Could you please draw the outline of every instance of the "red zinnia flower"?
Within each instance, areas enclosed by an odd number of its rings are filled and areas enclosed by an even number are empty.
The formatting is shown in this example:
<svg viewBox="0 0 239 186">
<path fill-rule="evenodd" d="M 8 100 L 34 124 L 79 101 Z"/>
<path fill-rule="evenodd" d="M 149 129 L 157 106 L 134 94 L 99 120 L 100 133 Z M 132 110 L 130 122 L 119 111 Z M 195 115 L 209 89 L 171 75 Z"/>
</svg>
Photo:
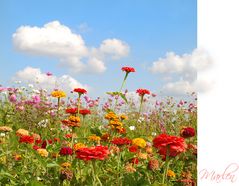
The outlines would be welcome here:
<svg viewBox="0 0 239 186">
<path fill-rule="evenodd" d="M 81 159 L 87 161 L 93 159 L 103 160 L 108 157 L 109 151 L 108 147 L 106 146 L 98 146 L 94 147 L 87 147 L 78 149 L 76 152 L 77 155 L 76 158 Z"/>
<path fill-rule="evenodd" d="M 82 94 L 88 93 L 87 92 L 85 89 L 81 88 L 75 88 L 74 91 L 75 92 Z"/>
<path fill-rule="evenodd" d="M 35 150 L 40 149 L 38 148 L 42 148 L 36 145 L 34 145 L 33 148 Z"/>
<path fill-rule="evenodd" d="M 41 144 L 42 142 L 42 140 L 41 139 L 37 139 L 36 141 L 35 139 L 35 144 Z"/>
<path fill-rule="evenodd" d="M 134 145 L 133 145 L 129 147 L 129 151 L 133 153 L 136 153 L 138 150 L 138 146 Z"/>
<path fill-rule="evenodd" d="M 83 109 L 79 111 L 80 114 L 84 116 L 88 114 L 91 114 L 91 111 L 87 109 Z"/>
<path fill-rule="evenodd" d="M 126 137 L 124 138 L 115 138 L 110 142 L 112 143 L 119 146 L 126 145 L 132 144 L 131 143 L 132 141 Z"/>
<path fill-rule="evenodd" d="M 195 132 L 194 128 L 190 127 L 184 127 L 180 132 L 180 136 L 184 138 L 187 138 L 195 136 Z"/>
<path fill-rule="evenodd" d="M 62 147 L 59 154 L 61 155 L 65 155 L 63 156 L 68 155 L 72 155 L 73 153 L 72 149 L 69 147 Z"/>
<path fill-rule="evenodd" d="M 139 162 L 138 158 L 132 158 L 131 161 L 131 163 L 136 164 L 140 163 Z"/>
<path fill-rule="evenodd" d="M 157 148 L 158 148 L 159 151 L 158 151 L 161 156 L 162 154 L 164 159 L 166 156 L 166 152 L 170 157 L 174 157 L 181 153 L 185 151 L 186 147 L 186 145 L 184 139 L 184 138 L 179 137 L 175 136 L 171 136 L 166 134 L 162 134 L 154 138 L 153 142 L 153 146 Z"/>
<path fill-rule="evenodd" d="M 48 144 L 52 144 L 52 140 L 44 140 L 42 144 L 41 148 L 44 148 L 45 149 Z"/>
<path fill-rule="evenodd" d="M 137 89 L 136 92 L 137 94 L 138 92 L 139 96 L 144 96 L 146 94 L 150 94 L 150 91 L 146 89 Z"/>
<path fill-rule="evenodd" d="M 22 137 L 21 135 L 19 142 L 22 143 L 27 143 L 31 144 L 34 143 L 34 137 L 32 136 L 27 135 L 23 135 Z"/>
<path fill-rule="evenodd" d="M 76 114 L 77 112 L 77 108 L 68 108 L 64 111 L 67 113 L 72 114 Z"/>
<path fill-rule="evenodd" d="M 122 67 L 121 70 L 127 72 L 125 73 L 135 72 L 135 69 L 132 67 Z"/>
</svg>

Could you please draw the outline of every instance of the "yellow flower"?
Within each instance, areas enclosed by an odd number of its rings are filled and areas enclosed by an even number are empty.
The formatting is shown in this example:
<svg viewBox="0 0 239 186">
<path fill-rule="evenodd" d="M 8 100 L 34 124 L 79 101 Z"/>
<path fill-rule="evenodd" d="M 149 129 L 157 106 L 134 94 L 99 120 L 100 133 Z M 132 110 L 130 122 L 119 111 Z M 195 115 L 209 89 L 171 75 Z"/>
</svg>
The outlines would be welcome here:
<svg viewBox="0 0 239 186">
<path fill-rule="evenodd" d="M 123 126 L 122 122 L 121 122 L 117 119 L 113 119 L 115 120 L 111 120 L 109 123 L 109 125 L 111 125 L 113 127 L 122 127 Z"/>
<path fill-rule="evenodd" d="M 93 141 L 100 141 L 102 139 L 100 137 L 95 135 L 92 135 L 88 137 L 88 140 Z"/>
<path fill-rule="evenodd" d="M 29 131 L 28 131 L 24 129 L 18 129 L 16 132 L 17 137 L 18 136 L 29 135 Z"/>
<path fill-rule="evenodd" d="M 127 120 L 129 118 L 125 115 L 123 114 L 120 116 L 121 120 Z"/>
<path fill-rule="evenodd" d="M 71 167 L 71 163 L 67 162 L 65 162 L 61 164 L 61 167 L 66 168 L 67 168 Z"/>
<path fill-rule="evenodd" d="M 79 142 L 80 143 L 74 144 L 74 146 L 73 147 L 75 151 L 80 150 L 78 149 L 82 148 L 86 146 L 84 144 Z"/>
<path fill-rule="evenodd" d="M 11 132 L 12 130 L 12 128 L 7 126 L 0 126 L 0 131 L 3 132 Z"/>
<path fill-rule="evenodd" d="M 114 112 L 110 112 L 105 115 L 105 119 L 110 120 L 114 119 L 118 119 L 118 117 Z"/>
<path fill-rule="evenodd" d="M 52 98 L 53 97 L 60 98 L 66 97 L 66 96 L 65 92 L 58 90 L 54 91 L 51 93 Z"/>
<path fill-rule="evenodd" d="M 79 121 L 80 123 L 80 118 L 76 116 L 71 116 L 73 115 L 69 116 L 68 120 L 69 118 L 69 121 L 78 123 Z"/>
<path fill-rule="evenodd" d="M 172 170 L 168 170 L 167 175 L 169 177 L 173 177 L 174 179 L 176 175 L 175 174 Z"/>
<path fill-rule="evenodd" d="M 137 146 L 143 148 L 146 146 L 146 141 L 144 139 L 140 138 L 136 138 L 132 140 L 132 144 Z"/>
<path fill-rule="evenodd" d="M 48 153 L 46 149 L 40 149 L 42 148 L 38 149 L 37 150 L 38 154 L 39 154 L 43 157 L 48 157 Z"/>
</svg>

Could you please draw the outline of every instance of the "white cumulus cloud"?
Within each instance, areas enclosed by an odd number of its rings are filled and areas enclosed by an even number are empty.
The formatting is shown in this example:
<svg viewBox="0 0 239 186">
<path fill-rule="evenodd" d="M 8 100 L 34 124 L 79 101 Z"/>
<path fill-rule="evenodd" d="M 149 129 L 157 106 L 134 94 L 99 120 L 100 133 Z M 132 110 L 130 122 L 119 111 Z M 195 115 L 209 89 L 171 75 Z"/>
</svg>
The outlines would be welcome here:
<svg viewBox="0 0 239 186">
<path fill-rule="evenodd" d="M 47 55 L 57 57 L 78 56 L 82 57 L 88 55 L 88 50 L 81 36 L 73 33 L 71 31 L 67 26 L 61 25 L 59 21 L 54 21 L 44 25 L 41 29 L 40 27 L 22 26 L 17 29 L 16 33 L 13 34 L 13 41 L 14 45 L 18 50 L 26 52 L 33 54 L 42 55 Z"/>
<path fill-rule="evenodd" d="M 100 46 L 99 51 L 103 53 L 105 55 L 111 55 L 113 59 L 119 59 L 119 58 L 127 56 L 129 52 L 129 46 L 127 44 L 120 40 L 116 39 L 105 39 Z"/>
<path fill-rule="evenodd" d="M 165 84 L 162 88 L 162 93 L 168 95 L 178 95 L 176 96 L 184 95 L 187 93 L 191 93 L 195 91 L 199 91 L 203 92 L 207 91 L 210 87 L 211 83 L 209 80 L 202 79 L 198 80 L 197 76 L 197 72 L 201 72 L 207 70 L 212 64 L 212 60 L 209 54 L 205 50 L 196 48 L 191 54 L 178 55 L 172 52 L 167 53 L 165 58 L 160 58 L 152 63 L 152 66 L 148 69 L 153 73 L 157 74 L 162 74 L 168 77 L 172 76 L 175 81 L 170 81 Z"/>
<path fill-rule="evenodd" d="M 118 39 L 114 38 L 103 40 L 99 47 L 88 47 L 85 42 L 81 35 L 73 33 L 70 28 L 62 24 L 58 21 L 53 21 L 46 24 L 42 27 L 32 26 L 22 26 L 18 28 L 12 37 L 15 48 L 19 51 L 33 55 L 48 56 L 56 58 L 60 61 L 60 64 L 66 67 L 73 72 L 80 73 L 100 73 L 105 71 L 106 67 L 104 62 L 106 59 L 115 60 L 119 59 L 128 55 L 130 49 L 127 43 Z"/>
<path fill-rule="evenodd" d="M 40 88 L 50 90 L 56 89 L 60 89 L 64 90 L 68 92 L 74 89 L 75 88 L 81 87 L 84 88 L 89 89 L 89 87 L 88 85 L 84 85 L 82 84 L 72 77 L 68 75 L 63 75 L 58 77 L 54 75 L 50 76 L 47 76 L 45 72 L 44 74 L 39 68 L 27 67 L 22 70 L 18 71 L 13 78 L 13 80 L 17 80 L 22 82 L 24 83 L 28 83 L 36 85 Z"/>
</svg>

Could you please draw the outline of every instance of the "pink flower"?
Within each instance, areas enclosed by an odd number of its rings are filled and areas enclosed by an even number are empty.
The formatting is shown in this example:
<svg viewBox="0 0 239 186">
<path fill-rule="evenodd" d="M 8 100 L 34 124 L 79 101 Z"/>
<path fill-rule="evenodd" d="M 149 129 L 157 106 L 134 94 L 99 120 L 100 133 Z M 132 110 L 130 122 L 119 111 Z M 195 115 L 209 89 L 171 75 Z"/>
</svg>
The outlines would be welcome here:
<svg viewBox="0 0 239 186">
<path fill-rule="evenodd" d="M 17 99 L 15 94 L 13 94 L 9 96 L 9 101 L 14 103 L 14 101 L 15 103 Z"/>
<path fill-rule="evenodd" d="M 36 95 L 32 97 L 33 99 L 33 103 L 36 104 L 40 103 L 41 99 L 40 96 Z"/>
<path fill-rule="evenodd" d="M 1 87 L 0 88 L 0 92 L 7 90 L 7 88 Z"/>
<path fill-rule="evenodd" d="M 156 105 L 159 106 L 160 105 L 160 101 L 156 101 Z"/>
<path fill-rule="evenodd" d="M 84 96 L 85 101 L 88 103 L 90 102 L 90 98 L 88 96 Z"/>
<path fill-rule="evenodd" d="M 53 74 L 51 72 L 47 72 L 46 75 L 48 76 L 52 76 Z"/>
<path fill-rule="evenodd" d="M 23 111 L 25 109 L 24 106 L 18 106 L 15 108 L 19 111 Z"/>
</svg>

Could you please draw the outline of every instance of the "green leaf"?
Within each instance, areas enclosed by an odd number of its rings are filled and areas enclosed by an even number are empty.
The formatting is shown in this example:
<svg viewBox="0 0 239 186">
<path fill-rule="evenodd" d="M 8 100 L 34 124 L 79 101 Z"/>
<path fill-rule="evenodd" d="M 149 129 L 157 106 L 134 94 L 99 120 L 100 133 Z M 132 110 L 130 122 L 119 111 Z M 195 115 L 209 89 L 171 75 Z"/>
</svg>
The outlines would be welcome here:
<svg viewBox="0 0 239 186">
<path fill-rule="evenodd" d="M 6 177 L 12 180 L 15 180 L 16 182 L 16 178 L 14 176 L 7 172 L 2 171 L 0 174 L 0 177 Z"/>
<path fill-rule="evenodd" d="M 91 133 L 97 135 L 98 136 L 102 136 L 102 134 L 99 128 L 91 128 L 90 131 Z"/>
<path fill-rule="evenodd" d="M 123 93 L 119 92 L 105 92 L 108 94 L 113 96 L 117 95 L 121 97 L 127 104 L 128 102 L 128 101 L 126 97 Z"/>
<path fill-rule="evenodd" d="M 118 95 L 119 92 L 105 92 L 108 94 L 114 96 L 114 95 Z"/>
<path fill-rule="evenodd" d="M 126 96 L 122 93 L 120 93 L 121 98 L 127 103 L 128 103 Z"/>
</svg>

